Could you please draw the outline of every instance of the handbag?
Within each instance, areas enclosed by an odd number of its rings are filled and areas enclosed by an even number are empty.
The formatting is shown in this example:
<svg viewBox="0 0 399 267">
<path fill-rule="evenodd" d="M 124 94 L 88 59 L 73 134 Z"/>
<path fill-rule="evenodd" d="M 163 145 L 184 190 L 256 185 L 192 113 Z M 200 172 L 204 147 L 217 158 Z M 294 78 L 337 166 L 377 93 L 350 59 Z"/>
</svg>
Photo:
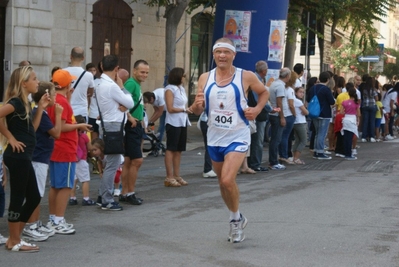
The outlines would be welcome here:
<svg viewBox="0 0 399 267">
<path fill-rule="evenodd" d="M 124 122 L 126 114 L 124 114 L 124 117 L 119 131 L 106 131 L 104 127 L 104 124 L 102 119 L 101 112 L 100 115 L 101 125 L 103 132 L 104 150 L 104 154 L 124 154 L 125 151 L 124 146 L 124 132 L 123 130 L 124 126 Z"/>
<path fill-rule="evenodd" d="M 124 144 L 123 123 L 120 131 L 112 132 L 106 132 L 103 128 L 104 154 L 124 154 L 125 150 L 124 145 Z"/>
</svg>

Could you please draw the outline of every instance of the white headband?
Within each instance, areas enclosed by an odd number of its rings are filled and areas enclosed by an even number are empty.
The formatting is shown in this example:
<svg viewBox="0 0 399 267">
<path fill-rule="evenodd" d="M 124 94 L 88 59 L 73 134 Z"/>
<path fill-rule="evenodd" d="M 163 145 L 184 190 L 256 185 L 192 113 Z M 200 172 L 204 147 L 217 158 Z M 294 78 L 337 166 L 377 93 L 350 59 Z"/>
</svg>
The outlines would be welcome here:
<svg viewBox="0 0 399 267">
<path fill-rule="evenodd" d="M 213 51 L 214 51 L 218 48 L 226 48 L 232 50 L 234 52 L 236 52 L 236 48 L 232 45 L 228 43 L 220 42 L 221 43 L 216 43 L 213 47 Z"/>
</svg>

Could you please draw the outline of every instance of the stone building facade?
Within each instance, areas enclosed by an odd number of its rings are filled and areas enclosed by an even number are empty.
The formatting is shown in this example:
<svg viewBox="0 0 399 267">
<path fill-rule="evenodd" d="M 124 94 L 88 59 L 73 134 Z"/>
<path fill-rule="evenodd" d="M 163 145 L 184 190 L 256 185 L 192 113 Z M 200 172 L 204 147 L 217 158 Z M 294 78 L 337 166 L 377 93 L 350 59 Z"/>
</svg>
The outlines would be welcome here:
<svg viewBox="0 0 399 267">
<path fill-rule="evenodd" d="M 148 79 L 143 85 L 143 91 L 152 90 L 162 86 L 164 82 L 165 68 L 165 20 L 163 16 L 165 8 L 149 7 L 141 3 L 132 3 L 128 0 L 7 0 L 0 0 L 1 13 L 4 17 L 3 27 L 5 32 L 0 32 L 0 41 L 4 43 L 0 49 L 3 53 L 4 62 L 2 73 L 3 78 L 0 82 L 2 96 L 12 72 L 21 60 L 30 60 L 40 80 L 49 80 L 51 71 L 54 66 L 68 67 L 71 49 L 76 46 L 82 46 L 85 51 L 85 64 L 92 62 L 93 58 L 98 58 L 98 53 L 102 53 L 108 42 L 111 49 L 110 53 L 116 54 L 120 51 L 129 51 L 123 67 L 131 69 L 135 60 L 144 59 L 148 61 L 150 66 L 150 73 Z M 195 60 L 190 57 L 192 49 L 191 38 L 192 18 L 202 10 L 198 10 L 190 15 L 185 13 L 179 23 L 176 39 L 178 39 L 176 50 L 176 66 L 183 67 L 189 74 Z M 131 22 L 129 26 L 121 26 L 113 14 L 122 13 L 131 12 Z M 122 39 L 114 34 L 122 27 L 131 33 L 131 39 L 121 44 Z M 106 29 L 111 37 L 105 38 L 102 29 Z M 97 14 L 103 14 L 97 17 L 101 20 L 93 20 Z M 108 12 L 107 16 L 100 12 Z M 208 38 L 211 43 L 211 36 L 209 34 Z M 93 34 L 96 27 L 97 34 Z M 114 9 L 113 13 L 107 11 Z"/>
</svg>

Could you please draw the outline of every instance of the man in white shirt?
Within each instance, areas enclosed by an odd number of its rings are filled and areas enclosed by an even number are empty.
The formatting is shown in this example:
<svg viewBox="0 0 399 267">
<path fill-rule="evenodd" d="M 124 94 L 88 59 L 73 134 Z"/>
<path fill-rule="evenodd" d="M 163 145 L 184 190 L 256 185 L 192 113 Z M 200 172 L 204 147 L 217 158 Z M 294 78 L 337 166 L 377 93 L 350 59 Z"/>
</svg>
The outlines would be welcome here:
<svg viewBox="0 0 399 267">
<path fill-rule="evenodd" d="M 399 83 L 396 84 L 394 88 L 389 89 L 385 94 L 383 97 L 382 102 L 384 109 L 385 114 L 384 114 L 386 121 L 387 126 L 388 124 L 388 131 L 386 134 L 385 139 L 387 140 L 391 140 L 395 139 L 395 137 L 393 132 L 393 128 L 395 112 L 394 106 L 395 108 L 395 103 L 397 100 L 398 95 L 397 90 L 398 85 L 399 87 Z"/>
<path fill-rule="evenodd" d="M 269 146 L 269 168 L 273 170 L 284 170 L 287 168 L 283 165 L 279 164 L 278 157 L 278 148 L 281 141 L 283 130 L 286 124 L 283 107 L 283 101 L 286 101 L 285 96 L 285 85 L 289 80 L 291 76 L 291 71 L 287 68 L 282 68 L 279 73 L 279 79 L 278 79 L 272 83 L 269 90 L 270 94 L 270 98 L 269 98 L 271 106 L 274 108 L 276 107 L 280 109 L 279 112 L 274 112 L 269 114 L 269 119 L 271 127 L 271 136 Z"/>
<path fill-rule="evenodd" d="M 122 81 L 117 74 L 118 72 L 118 58 L 114 55 L 107 55 L 102 60 L 103 74 L 100 76 L 102 81 L 96 89 L 96 97 L 100 108 L 101 116 L 104 122 L 104 127 L 106 131 L 118 131 L 121 129 L 121 125 L 127 117 L 127 114 L 124 114 L 126 110 L 133 108 L 134 104 L 133 100 L 129 92 L 124 89 Z M 112 193 L 115 174 L 120 164 L 120 154 L 106 155 L 106 163 L 101 181 L 100 190 L 102 205 L 102 210 L 123 210 L 119 203 L 115 202 Z"/>
<path fill-rule="evenodd" d="M 295 84 L 295 88 L 292 89 L 294 89 L 298 87 L 302 87 L 302 83 L 301 78 L 303 76 L 304 72 L 304 65 L 301 63 L 297 63 L 293 68 L 294 72 L 298 75 L 298 79 L 297 77 Z"/>
<path fill-rule="evenodd" d="M 165 104 L 164 95 L 165 91 L 164 88 L 159 88 L 157 89 L 156 89 L 152 92 L 147 92 L 143 93 L 143 99 L 145 104 L 150 104 L 153 106 L 154 112 L 150 118 L 148 122 L 148 126 L 152 126 L 154 122 L 160 118 L 160 120 L 158 130 L 159 137 L 158 138 L 162 141 L 164 133 L 165 127 L 165 119 L 166 115 Z"/>
<path fill-rule="evenodd" d="M 71 62 L 69 67 L 65 68 L 70 74 L 78 78 L 72 82 L 72 86 L 74 90 L 71 97 L 70 103 L 73 109 L 74 115 L 81 115 L 87 119 L 88 115 L 88 110 L 90 99 L 93 94 L 94 88 L 94 80 L 93 75 L 89 72 L 82 73 L 86 70 L 81 67 L 84 60 L 84 50 L 80 47 L 75 47 L 71 50 L 71 54 L 70 56 Z"/>
</svg>

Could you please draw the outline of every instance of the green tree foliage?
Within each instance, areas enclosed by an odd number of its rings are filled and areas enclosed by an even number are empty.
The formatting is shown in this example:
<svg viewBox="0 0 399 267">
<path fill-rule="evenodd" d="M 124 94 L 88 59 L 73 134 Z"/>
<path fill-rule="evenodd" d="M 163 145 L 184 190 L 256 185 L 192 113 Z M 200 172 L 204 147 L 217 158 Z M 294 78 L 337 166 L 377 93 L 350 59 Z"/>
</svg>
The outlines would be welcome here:
<svg viewBox="0 0 399 267">
<path fill-rule="evenodd" d="M 360 39 L 356 39 L 352 42 L 347 42 L 341 45 L 337 48 L 332 48 L 330 52 L 331 59 L 331 63 L 330 67 L 338 70 L 341 72 L 349 72 L 356 73 L 360 75 L 367 73 L 373 76 L 377 74 L 373 66 L 375 64 L 369 64 L 366 62 L 359 62 L 358 58 L 362 56 L 373 55 L 380 55 L 381 53 L 380 49 L 377 45 L 373 46 L 369 46 L 363 50 L 359 48 Z M 381 55 L 381 60 L 384 60 L 384 56 Z"/>
<path fill-rule="evenodd" d="M 384 63 L 384 69 L 382 73 L 381 74 L 385 76 L 391 81 L 394 75 L 398 76 L 399 74 L 399 51 L 395 51 L 397 50 L 387 48 L 386 50 L 385 48 L 385 53 L 391 56 L 397 57 L 396 58 L 396 62 L 394 63 L 388 63 L 390 62 L 387 57 L 384 58 L 385 62 Z"/>
<path fill-rule="evenodd" d="M 166 20 L 165 43 L 165 73 L 167 74 L 171 69 L 175 67 L 176 57 L 176 38 L 177 28 L 180 21 L 184 12 L 190 13 L 195 9 L 201 6 L 208 7 L 214 7 L 216 3 L 216 0 L 132 0 L 132 2 L 140 2 L 152 7 L 157 6 L 161 7 L 165 7 L 165 12 L 163 16 Z"/>
<path fill-rule="evenodd" d="M 354 41 L 355 39 L 360 37 L 359 47 L 362 48 L 367 47 L 368 44 L 374 44 L 378 34 L 374 26 L 374 21 L 384 21 L 384 19 L 387 15 L 388 10 L 395 8 L 398 0 L 337 0 L 333 1 L 329 0 L 290 0 L 290 4 L 303 7 L 304 12 L 308 11 L 316 14 L 318 20 L 330 23 L 332 27 L 331 32 L 331 39 L 333 44 L 335 41 L 334 32 L 337 26 L 341 26 L 345 30 L 351 30 L 351 41 Z M 319 32 L 319 34 L 324 34 L 323 32 Z M 301 28 L 303 33 L 303 27 L 299 27 Z"/>
<path fill-rule="evenodd" d="M 356 38 L 360 38 L 358 44 L 360 49 L 364 51 L 369 46 L 373 47 L 376 43 L 376 39 L 379 33 L 374 27 L 374 21 L 383 21 L 387 15 L 388 10 L 395 8 L 398 0 L 290 0 L 290 6 L 295 6 L 297 11 L 302 9 L 303 12 L 311 12 L 317 15 L 318 25 L 316 34 L 319 38 L 319 46 L 321 51 L 321 58 L 323 58 L 323 53 L 324 49 L 323 45 L 320 41 L 324 39 L 324 24 L 328 22 L 331 26 L 331 43 L 334 44 L 336 40 L 334 33 L 338 25 L 346 31 L 351 30 L 350 39 L 353 43 Z M 296 15 L 289 15 L 287 22 L 288 29 L 297 29 L 298 33 L 304 36 L 306 32 L 306 27 L 299 22 Z"/>
</svg>

